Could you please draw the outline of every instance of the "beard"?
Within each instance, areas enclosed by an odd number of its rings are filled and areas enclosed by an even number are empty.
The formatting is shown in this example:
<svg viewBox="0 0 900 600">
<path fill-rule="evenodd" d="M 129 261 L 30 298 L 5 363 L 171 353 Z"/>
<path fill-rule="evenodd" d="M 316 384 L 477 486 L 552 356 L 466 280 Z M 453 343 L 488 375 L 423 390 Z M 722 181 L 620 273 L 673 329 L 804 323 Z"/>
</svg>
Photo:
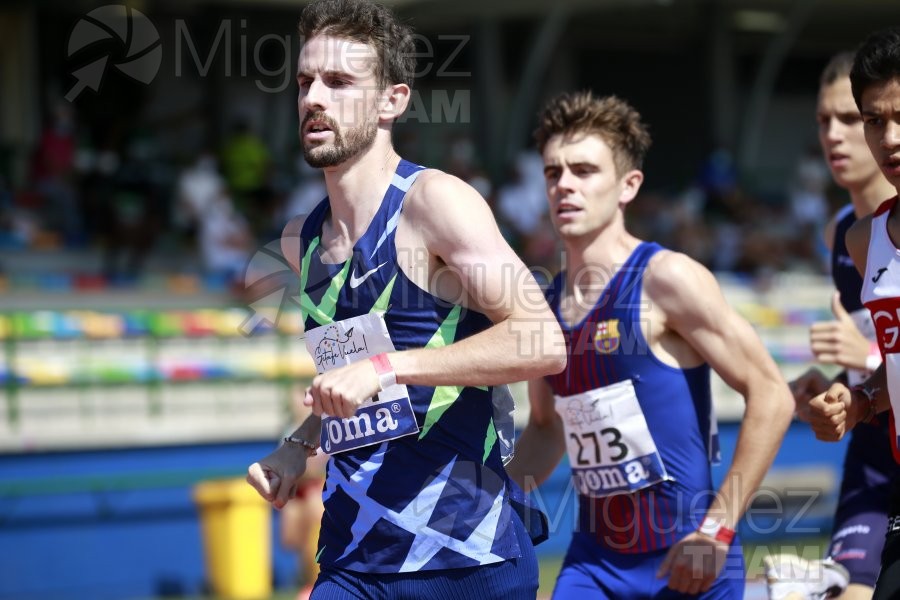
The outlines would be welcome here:
<svg viewBox="0 0 900 600">
<path fill-rule="evenodd" d="M 328 116 L 317 113 L 306 116 L 304 123 L 310 120 L 314 117 L 318 120 L 324 120 L 332 131 L 334 138 L 332 144 L 324 144 L 316 146 L 303 146 L 303 155 L 305 160 L 311 167 L 318 168 L 333 167 L 341 164 L 371 147 L 374 142 L 377 132 L 377 124 L 374 120 L 349 129 L 342 133 L 336 122 Z"/>
</svg>

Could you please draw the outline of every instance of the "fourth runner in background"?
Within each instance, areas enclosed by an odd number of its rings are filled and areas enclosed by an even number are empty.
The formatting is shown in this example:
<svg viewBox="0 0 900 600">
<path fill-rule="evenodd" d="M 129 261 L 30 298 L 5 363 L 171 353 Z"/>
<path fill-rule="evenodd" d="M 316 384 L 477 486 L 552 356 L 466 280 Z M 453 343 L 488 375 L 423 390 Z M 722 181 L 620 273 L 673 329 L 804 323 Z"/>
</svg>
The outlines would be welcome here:
<svg viewBox="0 0 900 600">
<path fill-rule="evenodd" d="M 814 323 L 810 333 L 811 349 L 820 362 L 844 367 L 837 379 L 852 386 L 858 385 L 881 363 L 870 313 L 861 303 L 860 297 L 863 281 L 848 253 L 844 238 L 847 231 L 856 220 L 870 214 L 896 192 L 882 174 L 865 141 L 862 118 L 851 91 L 850 73 L 854 54 L 847 52 L 834 56 L 822 73 L 817 108 L 820 145 L 835 182 L 849 193 L 851 202 L 838 212 L 825 231 L 825 240 L 831 251 L 831 273 L 837 291 L 831 304 L 836 320 Z M 839 597 L 845 600 L 866 600 L 871 598 L 878 572 L 886 528 L 891 478 L 900 471 L 900 467 L 892 460 L 887 418 L 876 423 L 859 425 L 852 435 L 844 462 L 841 488 L 827 557 L 823 560 L 808 562 L 795 555 L 776 555 L 766 559 L 770 600 L 792 600 Z M 807 420 L 809 399 L 827 390 L 831 383 L 819 369 L 812 368 L 791 383 L 799 419 Z"/>
</svg>

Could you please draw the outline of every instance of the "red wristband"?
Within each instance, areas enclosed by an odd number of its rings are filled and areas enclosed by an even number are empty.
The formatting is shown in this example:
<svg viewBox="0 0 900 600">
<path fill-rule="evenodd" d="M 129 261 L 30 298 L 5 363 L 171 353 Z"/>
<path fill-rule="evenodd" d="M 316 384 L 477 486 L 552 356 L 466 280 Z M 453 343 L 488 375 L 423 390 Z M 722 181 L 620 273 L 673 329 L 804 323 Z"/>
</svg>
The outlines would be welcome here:
<svg viewBox="0 0 900 600">
<path fill-rule="evenodd" d="M 397 383 L 396 374 L 385 352 L 369 357 L 374 367 L 379 379 L 379 385 L 381 391 Z"/>
<path fill-rule="evenodd" d="M 724 524 L 709 517 L 705 517 L 698 531 L 702 534 L 729 545 L 732 543 L 735 536 L 735 531 L 725 526 Z"/>
</svg>

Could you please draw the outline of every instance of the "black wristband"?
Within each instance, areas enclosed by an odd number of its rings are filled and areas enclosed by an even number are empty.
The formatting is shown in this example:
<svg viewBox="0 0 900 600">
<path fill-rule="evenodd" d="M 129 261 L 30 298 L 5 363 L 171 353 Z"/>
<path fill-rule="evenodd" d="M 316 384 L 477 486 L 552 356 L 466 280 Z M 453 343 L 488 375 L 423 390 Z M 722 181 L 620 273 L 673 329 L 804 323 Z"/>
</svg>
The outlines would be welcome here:
<svg viewBox="0 0 900 600">
<path fill-rule="evenodd" d="M 857 391 L 864 397 L 867 403 L 865 412 L 857 422 L 867 424 L 871 422 L 877 413 L 877 409 L 875 397 L 876 390 L 868 389 L 865 385 L 861 384 L 852 388 L 852 391 Z"/>
</svg>

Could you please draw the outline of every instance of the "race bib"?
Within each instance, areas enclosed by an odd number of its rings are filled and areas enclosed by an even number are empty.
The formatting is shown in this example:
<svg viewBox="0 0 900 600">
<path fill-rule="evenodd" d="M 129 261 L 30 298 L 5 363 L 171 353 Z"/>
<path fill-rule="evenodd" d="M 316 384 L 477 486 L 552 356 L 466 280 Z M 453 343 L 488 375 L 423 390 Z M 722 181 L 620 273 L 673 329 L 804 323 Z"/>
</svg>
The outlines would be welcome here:
<svg viewBox="0 0 900 600">
<path fill-rule="evenodd" d="M 575 485 L 579 493 L 591 497 L 603 497 L 618 493 L 635 491 L 669 479 L 641 409 L 631 379 L 576 395 L 555 398 L 555 406 L 564 423 L 567 448 Z"/>
<path fill-rule="evenodd" d="M 334 454 L 417 433 L 419 430 L 405 384 L 395 384 L 378 393 L 377 397 L 368 399 L 359 407 L 354 416 L 347 418 L 323 416 L 320 445 L 327 454 Z M 370 313 L 315 328 L 306 332 L 306 346 L 319 374 L 395 349 L 381 313 Z"/>
</svg>

